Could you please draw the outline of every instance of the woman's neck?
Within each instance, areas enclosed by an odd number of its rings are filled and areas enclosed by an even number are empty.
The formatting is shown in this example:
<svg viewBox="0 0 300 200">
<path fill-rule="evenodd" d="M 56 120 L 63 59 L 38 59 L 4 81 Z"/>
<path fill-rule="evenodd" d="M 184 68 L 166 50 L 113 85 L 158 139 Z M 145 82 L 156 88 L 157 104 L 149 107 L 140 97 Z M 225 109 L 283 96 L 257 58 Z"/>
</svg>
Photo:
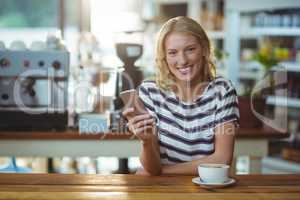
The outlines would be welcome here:
<svg viewBox="0 0 300 200">
<path fill-rule="evenodd" d="M 182 101 L 188 102 L 192 102 L 196 100 L 203 92 L 205 88 L 208 84 L 207 82 L 202 82 L 198 83 L 194 82 L 177 82 L 176 84 L 176 88 L 175 92 Z"/>
</svg>

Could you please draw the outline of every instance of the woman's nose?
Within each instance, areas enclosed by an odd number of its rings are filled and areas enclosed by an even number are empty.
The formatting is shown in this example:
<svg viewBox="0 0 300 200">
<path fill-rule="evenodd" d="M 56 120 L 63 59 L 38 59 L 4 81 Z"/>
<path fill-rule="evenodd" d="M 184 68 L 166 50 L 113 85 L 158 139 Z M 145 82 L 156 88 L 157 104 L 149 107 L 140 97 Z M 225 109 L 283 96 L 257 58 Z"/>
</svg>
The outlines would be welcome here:
<svg viewBox="0 0 300 200">
<path fill-rule="evenodd" d="M 187 64 L 187 58 L 185 54 L 184 53 L 180 53 L 178 59 L 178 64 L 183 65 Z"/>
</svg>

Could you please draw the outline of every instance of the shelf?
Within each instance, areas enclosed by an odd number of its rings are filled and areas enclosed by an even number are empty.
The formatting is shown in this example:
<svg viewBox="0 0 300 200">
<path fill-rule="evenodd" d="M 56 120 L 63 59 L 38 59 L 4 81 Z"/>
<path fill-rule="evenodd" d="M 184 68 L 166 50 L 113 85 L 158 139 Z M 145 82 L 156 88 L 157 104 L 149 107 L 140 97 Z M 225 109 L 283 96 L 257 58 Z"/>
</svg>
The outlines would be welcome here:
<svg viewBox="0 0 300 200">
<path fill-rule="evenodd" d="M 168 4 L 184 4 L 188 3 L 188 0 L 158 0 L 158 3 L 161 4 L 167 5 Z"/>
<path fill-rule="evenodd" d="M 283 107 L 300 108 L 300 99 L 296 98 L 287 97 L 281 96 L 268 96 L 266 102 L 266 104 L 271 105 L 281 106 Z"/>
<path fill-rule="evenodd" d="M 279 65 L 272 68 L 272 69 L 277 71 L 281 71 L 285 70 L 291 72 L 300 72 L 300 63 L 292 62 L 282 62 L 278 64 Z"/>
<path fill-rule="evenodd" d="M 239 78 L 242 79 L 251 79 L 255 80 L 258 79 L 258 73 L 260 72 L 254 71 L 240 71 Z"/>
<path fill-rule="evenodd" d="M 244 31 L 246 32 L 241 33 L 242 37 L 252 37 L 250 38 L 257 36 L 300 36 L 300 27 L 264 27 L 260 28 L 249 28 L 249 30 Z"/>
<path fill-rule="evenodd" d="M 280 62 L 278 65 L 273 67 L 272 70 L 275 71 L 283 71 L 285 70 L 291 72 L 300 72 L 300 63 L 294 62 Z M 245 62 L 241 61 L 240 64 L 241 67 L 240 68 L 244 70 L 256 70 L 257 72 L 261 70 L 262 68 L 261 64 L 256 61 L 247 61 Z"/>
<path fill-rule="evenodd" d="M 262 73 L 261 70 L 262 68 L 260 64 L 256 61 L 241 61 L 240 64 L 240 69 L 239 78 L 242 79 L 251 79 L 256 80 L 260 78 Z"/>
<path fill-rule="evenodd" d="M 247 30 L 241 32 L 241 38 L 244 39 L 254 39 L 261 36 L 300 36 L 300 27 L 289 27 L 291 28 L 285 27 L 271 27 L 269 28 L 250 28 Z M 225 32 L 223 31 L 207 31 L 208 36 L 213 39 L 224 39 L 225 36 Z"/>
<path fill-rule="evenodd" d="M 224 40 L 224 50 L 229 53 L 227 60 L 228 73 L 228 78 L 232 81 L 234 85 L 239 85 L 239 76 L 241 48 L 241 40 L 246 39 L 254 39 L 259 41 L 261 36 L 287 36 L 300 37 L 300 27 L 251 27 L 252 19 L 247 15 L 251 15 L 255 12 L 259 12 L 260 11 L 264 12 L 271 11 L 278 9 L 287 9 L 291 10 L 293 9 L 300 8 L 300 1 L 290 0 L 259 0 L 245 1 L 241 2 L 240 0 L 226 0 L 225 7 L 224 11 L 226 16 L 224 25 L 227 31 Z"/>
<path fill-rule="evenodd" d="M 256 61 L 240 61 L 240 65 L 241 67 L 239 68 L 243 69 L 252 70 L 257 70 L 257 71 L 262 69 L 262 67 L 260 63 Z"/>
<path fill-rule="evenodd" d="M 300 6 L 300 1 L 290 0 L 253 0 L 249 1 L 233 0 L 227 0 L 226 3 L 226 9 L 229 10 L 235 10 L 241 12 L 245 12 L 243 13 L 250 12 L 260 11 L 269 10 L 281 9 L 294 8 L 299 8 Z"/>
</svg>

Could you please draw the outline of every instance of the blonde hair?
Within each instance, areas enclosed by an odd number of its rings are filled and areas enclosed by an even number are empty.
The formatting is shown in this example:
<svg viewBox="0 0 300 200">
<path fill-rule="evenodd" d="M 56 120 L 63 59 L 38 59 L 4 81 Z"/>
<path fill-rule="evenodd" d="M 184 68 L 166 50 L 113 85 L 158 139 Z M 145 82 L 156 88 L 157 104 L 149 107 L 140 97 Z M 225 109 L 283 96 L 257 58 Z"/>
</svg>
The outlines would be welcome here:
<svg viewBox="0 0 300 200">
<path fill-rule="evenodd" d="M 207 35 L 202 27 L 197 22 L 190 18 L 181 16 L 180 17 L 176 17 L 169 20 L 163 25 L 158 34 L 156 45 L 156 56 L 155 60 L 158 71 L 156 77 L 156 82 L 159 88 L 166 90 L 170 90 L 175 82 L 175 77 L 170 71 L 167 64 L 166 60 L 165 43 L 166 36 L 172 32 L 179 32 L 191 34 L 197 38 L 201 46 L 204 53 L 204 57 L 203 63 L 204 65 L 203 70 L 202 77 L 199 78 L 200 82 L 210 81 L 215 78 L 216 71 L 215 66 L 213 62 L 213 51 L 209 40 Z"/>
</svg>

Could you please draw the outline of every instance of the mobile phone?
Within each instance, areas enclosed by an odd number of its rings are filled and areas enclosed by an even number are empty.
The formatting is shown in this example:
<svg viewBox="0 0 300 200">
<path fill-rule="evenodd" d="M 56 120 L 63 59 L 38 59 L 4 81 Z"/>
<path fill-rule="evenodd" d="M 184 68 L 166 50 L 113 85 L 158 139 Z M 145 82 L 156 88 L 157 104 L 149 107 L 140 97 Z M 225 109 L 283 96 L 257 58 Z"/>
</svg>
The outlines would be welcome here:
<svg viewBox="0 0 300 200">
<path fill-rule="evenodd" d="M 122 100 L 124 104 L 124 109 L 133 107 L 134 109 L 133 115 L 135 116 L 136 115 L 147 114 L 148 112 L 138 94 L 138 92 L 134 89 L 130 89 L 132 90 L 127 90 L 120 93 L 120 97 Z"/>
</svg>

